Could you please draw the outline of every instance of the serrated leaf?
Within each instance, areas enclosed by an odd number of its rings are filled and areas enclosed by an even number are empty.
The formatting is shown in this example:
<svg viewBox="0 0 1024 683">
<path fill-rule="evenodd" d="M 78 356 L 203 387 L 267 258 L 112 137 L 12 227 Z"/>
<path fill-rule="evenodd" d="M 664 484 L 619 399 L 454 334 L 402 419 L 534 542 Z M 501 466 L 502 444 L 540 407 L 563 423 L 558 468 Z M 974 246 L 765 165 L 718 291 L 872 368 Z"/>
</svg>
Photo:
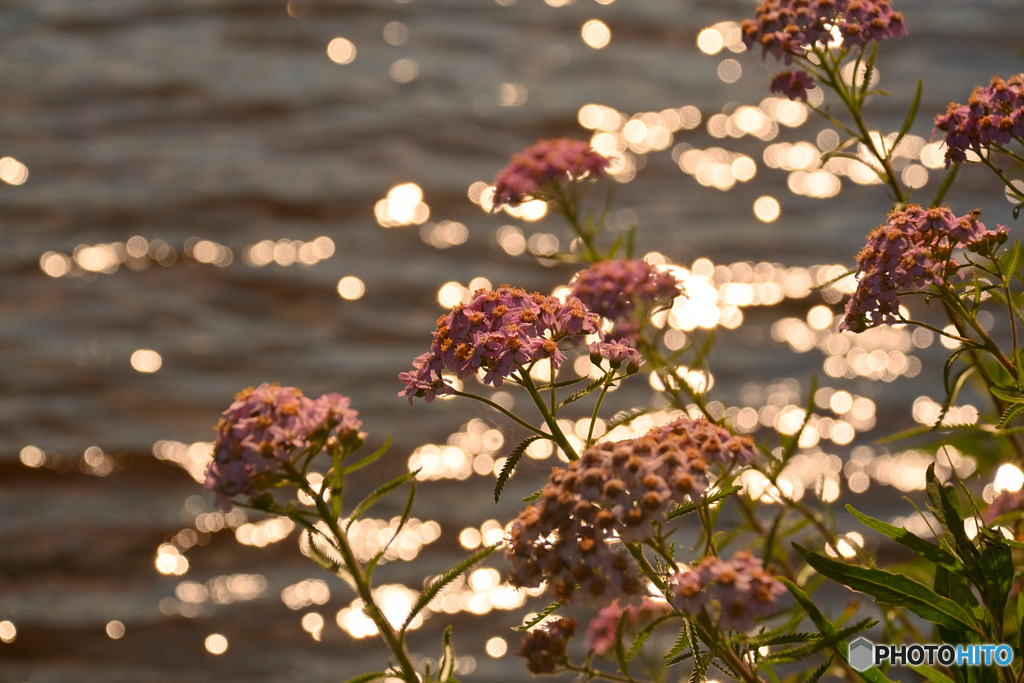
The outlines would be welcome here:
<svg viewBox="0 0 1024 683">
<path fill-rule="evenodd" d="M 734 494 L 742 490 L 742 487 L 738 485 L 732 485 L 702 500 L 701 504 L 709 505 Z M 666 514 L 666 519 L 671 520 L 676 518 L 693 512 L 698 508 L 698 504 L 689 501 L 678 506 Z"/>
<path fill-rule="evenodd" d="M 943 673 L 925 665 L 908 665 L 909 668 L 928 679 L 932 683 L 956 683 Z"/>
<path fill-rule="evenodd" d="M 499 502 L 500 495 L 507 481 L 514 471 L 519 461 L 522 457 L 527 447 L 535 441 L 543 437 L 537 435 L 533 435 L 520 442 L 508 457 L 505 462 L 501 470 L 497 479 L 494 491 L 494 497 L 495 503 Z"/>
<path fill-rule="evenodd" d="M 974 618 L 956 602 L 938 595 L 931 589 L 904 576 L 877 569 L 864 568 L 846 564 L 812 552 L 794 543 L 793 546 L 809 565 L 823 575 L 851 588 L 872 596 L 877 601 L 893 606 L 903 606 L 925 619 L 954 630 L 978 630 Z"/>
<path fill-rule="evenodd" d="M 405 506 L 398 525 L 395 531 L 385 546 L 378 551 L 371 559 L 366 566 L 365 572 L 367 580 L 372 576 L 374 569 L 401 532 L 408 520 L 415 495 L 416 487 L 416 479 L 412 478 L 410 485 L 410 489 Z"/>
<path fill-rule="evenodd" d="M 849 276 L 856 274 L 856 269 L 852 269 L 825 282 L 810 288 L 812 291 L 821 290 Z"/>
<path fill-rule="evenodd" d="M 834 626 L 821 612 L 806 593 L 792 582 L 782 577 L 777 578 L 783 583 L 801 606 L 824 637 L 828 639 L 835 640 L 838 636 L 838 631 Z M 868 683 L 895 683 L 888 678 L 876 667 L 873 666 L 862 672 L 857 672 L 860 677 Z M 847 643 L 843 641 L 837 641 L 833 647 L 845 661 L 849 663 L 849 648 Z"/>
<path fill-rule="evenodd" d="M 545 386 L 546 390 L 563 388 L 577 384 L 582 381 L 586 380 L 588 376 L 585 376 L 559 382 L 552 385 Z"/>
<path fill-rule="evenodd" d="M 532 502 L 539 500 L 542 494 L 542 489 L 537 491 L 536 491 L 528 496 L 523 498 L 522 501 L 527 503 Z"/>
<path fill-rule="evenodd" d="M 952 392 L 952 388 L 949 379 L 953 364 L 960 354 L 970 349 L 967 347 L 961 347 L 953 351 L 944 364 L 943 377 L 943 382 L 946 394 L 948 397 Z"/>
<path fill-rule="evenodd" d="M 451 680 L 452 675 L 454 672 L 455 659 L 454 650 L 451 641 L 451 633 L 452 627 L 450 624 L 445 630 L 442 641 L 442 655 L 438 664 L 437 679 L 438 683 L 446 683 Z"/>
<path fill-rule="evenodd" d="M 1001 415 L 996 425 L 997 430 L 1005 427 L 1016 417 L 1022 412 L 1024 412 L 1024 403 L 1016 403 L 1010 405 Z"/>
<path fill-rule="evenodd" d="M 495 543 L 472 554 L 447 570 L 433 581 L 419 595 L 400 630 L 403 634 L 415 616 L 428 605 L 441 589 L 474 565 L 491 554 L 499 547 L 500 543 Z"/>
<path fill-rule="evenodd" d="M 830 656 L 819 668 L 815 670 L 807 680 L 806 683 L 817 683 L 817 682 L 831 666 L 834 658 L 834 656 Z M 918 97 L 920 97 L 920 86 L 919 84 Z"/>
<path fill-rule="evenodd" d="M 691 647 L 687 633 L 687 625 L 684 617 L 684 623 L 681 628 L 673 645 L 662 659 L 674 661 L 668 661 L 667 665 L 671 665 L 682 660 L 676 659 L 684 649 Z"/>
<path fill-rule="evenodd" d="M 357 520 L 382 498 L 418 474 L 419 470 L 407 473 L 400 476 L 379 487 L 367 496 L 355 507 L 350 515 L 346 529 L 350 526 L 352 522 Z"/>
<path fill-rule="evenodd" d="M 377 460 L 389 450 L 393 438 L 389 435 L 383 445 L 371 454 L 348 466 L 343 469 L 343 474 L 347 475 L 371 464 Z"/>
<path fill-rule="evenodd" d="M 964 575 L 965 569 L 958 558 L 944 550 L 940 547 L 919 537 L 906 529 L 894 526 L 868 516 L 854 509 L 852 505 L 847 504 L 846 509 L 863 524 L 912 550 L 919 556 L 933 563 L 943 566 L 948 570 L 959 575 Z"/>
<path fill-rule="evenodd" d="M 974 368 L 973 366 L 969 366 L 958 372 L 953 383 L 952 389 L 947 395 L 941 409 L 940 413 L 931 429 L 939 429 L 944 421 L 949 410 Z"/>
<path fill-rule="evenodd" d="M 893 143 L 892 149 L 895 150 L 899 144 L 909 131 L 913 124 L 918 110 L 922 94 L 923 80 L 919 78 L 917 86 L 916 93 L 902 127 Z"/>
<path fill-rule="evenodd" d="M 552 614 L 567 602 L 566 600 L 559 600 L 551 603 L 543 610 L 528 621 L 521 625 L 513 628 L 514 631 L 524 632 L 535 626 Z"/>
<path fill-rule="evenodd" d="M 706 676 L 710 655 L 694 655 L 694 667 L 688 680 L 688 683 L 702 683 L 706 680 Z"/>
<path fill-rule="evenodd" d="M 947 173 L 932 199 L 930 206 L 932 208 L 938 207 L 941 203 L 949 189 L 957 177 L 960 167 L 958 164 L 953 164 Z"/>
<path fill-rule="evenodd" d="M 1000 266 L 1004 273 L 1011 275 L 1016 272 L 1019 261 L 1021 249 L 1019 239 L 1015 239 L 1014 245 L 1012 250 L 1007 250 L 1000 260 Z"/>
<path fill-rule="evenodd" d="M 640 407 L 618 412 L 610 419 L 606 425 L 606 432 L 610 431 L 616 427 L 626 424 L 643 415 L 651 412 L 655 409 L 644 407 Z"/>
<path fill-rule="evenodd" d="M 751 648 L 798 643 L 805 643 L 817 639 L 821 639 L 821 635 L 817 633 L 801 632 L 796 633 L 767 635 L 761 635 L 750 638 L 748 642 Z"/>
<path fill-rule="evenodd" d="M 625 657 L 627 663 L 632 661 L 642 646 L 658 626 L 671 619 L 677 618 L 681 618 L 681 615 L 672 613 L 663 615 L 654 620 L 638 633 Z"/>
<path fill-rule="evenodd" d="M 564 407 L 587 396 L 601 386 L 605 381 L 606 377 L 604 376 L 594 380 L 582 390 L 576 392 L 560 402 L 557 405 L 554 412 L 556 413 Z"/>
<path fill-rule="evenodd" d="M 341 565 L 321 551 L 315 543 L 312 532 L 307 531 L 308 542 L 310 558 L 324 569 L 332 573 L 336 573 L 340 569 Z"/>
<path fill-rule="evenodd" d="M 630 613 L 627 609 L 622 611 L 616 625 L 615 634 L 614 651 L 620 671 L 628 678 L 632 678 L 629 672 L 628 665 L 628 661 L 626 660 L 623 642 L 625 625 L 629 618 Z"/>
<path fill-rule="evenodd" d="M 1024 403 L 1024 394 L 1022 394 L 1018 391 L 1006 388 L 995 386 L 988 386 L 989 390 L 993 395 L 1001 400 L 1011 403 Z"/>
</svg>

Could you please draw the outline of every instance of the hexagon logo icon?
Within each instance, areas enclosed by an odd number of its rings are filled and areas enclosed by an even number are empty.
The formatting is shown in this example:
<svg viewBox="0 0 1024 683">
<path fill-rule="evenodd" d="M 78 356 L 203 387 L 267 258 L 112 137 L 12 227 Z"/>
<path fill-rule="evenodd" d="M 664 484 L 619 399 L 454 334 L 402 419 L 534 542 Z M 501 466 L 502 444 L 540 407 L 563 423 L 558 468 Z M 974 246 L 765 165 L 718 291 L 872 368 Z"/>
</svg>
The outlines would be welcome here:
<svg viewBox="0 0 1024 683">
<path fill-rule="evenodd" d="M 861 637 L 849 644 L 849 655 L 848 660 L 851 667 L 859 672 L 865 671 L 873 665 L 874 655 L 874 645 L 866 639 Z"/>
</svg>

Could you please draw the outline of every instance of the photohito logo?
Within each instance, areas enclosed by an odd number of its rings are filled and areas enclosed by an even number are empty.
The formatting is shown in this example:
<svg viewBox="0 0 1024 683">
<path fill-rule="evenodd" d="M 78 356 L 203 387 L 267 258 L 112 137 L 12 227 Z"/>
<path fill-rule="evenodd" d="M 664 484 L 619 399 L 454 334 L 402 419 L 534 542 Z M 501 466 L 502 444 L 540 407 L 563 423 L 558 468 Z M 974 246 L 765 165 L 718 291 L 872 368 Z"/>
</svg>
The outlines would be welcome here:
<svg viewBox="0 0 1024 683">
<path fill-rule="evenodd" d="M 857 671 L 864 671 L 872 666 L 879 666 L 887 662 L 894 666 L 918 665 L 923 664 L 933 665 L 937 663 L 946 666 L 1010 666 L 1014 656 L 1012 648 L 1007 644 L 994 645 L 934 644 L 888 645 L 874 644 L 864 638 L 859 638 L 849 643 L 849 665 Z"/>
</svg>

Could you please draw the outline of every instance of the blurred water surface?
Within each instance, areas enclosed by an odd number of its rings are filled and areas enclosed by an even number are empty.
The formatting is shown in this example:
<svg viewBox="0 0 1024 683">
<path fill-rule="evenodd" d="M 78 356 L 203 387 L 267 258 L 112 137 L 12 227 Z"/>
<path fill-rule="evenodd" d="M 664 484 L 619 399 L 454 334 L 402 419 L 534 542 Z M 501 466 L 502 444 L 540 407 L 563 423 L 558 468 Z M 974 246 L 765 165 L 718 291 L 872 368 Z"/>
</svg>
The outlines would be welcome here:
<svg viewBox="0 0 1024 683">
<path fill-rule="evenodd" d="M 542 137 L 593 135 L 581 125 L 581 107 L 594 103 L 630 115 L 696 107 L 701 123 L 677 129 L 663 149 L 631 152 L 637 176 L 617 187 L 618 224 L 637 221 L 639 253 L 657 251 L 678 264 L 774 263 L 784 286 L 788 268 L 851 263 L 867 231 L 883 220 L 888 203 L 882 191 L 840 177 L 842 190 L 831 200 L 794 194 L 792 176 L 765 163 L 768 144 L 818 142 L 821 122 L 777 126 L 777 138 L 712 136 L 711 117 L 763 102 L 772 70 L 752 54 L 697 49 L 701 29 L 752 13 L 753 2 L 672 0 L 556 3 L 527 0 L 290 1 L 277 0 L 8 0 L 0 9 L 0 155 L 23 165 L 0 168 L 1 281 L 0 388 L 0 619 L 13 622 L 18 635 L 0 646 L 0 682 L 337 681 L 377 667 L 381 648 L 338 627 L 335 616 L 352 602 L 342 583 L 301 583 L 326 576 L 295 551 L 297 532 L 214 515 L 210 500 L 179 464 L 195 466 L 218 415 L 239 389 L 268 380 L 352 396 L 375 446 L 391 433 L 396 445 L 364 488 L 406 470 L 410 454 L 425 443 L 457 444 L 490 458 L 510 449 L 515 434 L 478 408 L 450 401 L 406 407 L 395 376 L 426 348 L 444 283 L 507 282 L 547 292 L 571 277 L 572 267 L 540 265 L 517 252 L 508 235 L 569 241 L 557 218 L 534 222 L 482 211 L 467 195 L 474 182 L 488 182 L 513 153 Z M 870 104 L 872 122 L 884 134 L 898 129 L 918 76 L 925 80 L 920 119 L 912 132 L 927 141 L 931 117 L 993 75 L 1021 72 L 1021 1 L 906 0 L 900 2 L 911 36 L 880 47 L 881 86 L 894 96 Z M 744 325 L 723 333 L 712 361 L 716 393 L 730 405 L 802 404 L 798 389 L 832 352 L 772 329 L 779 318 L 806 320 L 809 308 L 838 302 L 807 293 L 744 311 Z M 424 524 L 407 549 L 415 561 L 389 563 L 382 580 L 414 587 L 462 554 L 460 530 L 513 517 L 519 499 L 543 481 L 547 465 L 540 460 L 519 474 L 499 507 L 491 502 L 489 474 L 425 484 L 416 515 Z M 874 382 L 861 375 L 828 377 L 828 386 L 872 403 L 859 431 L 881 434 L 912 424 L 910 403 L 922 393 L 938 398 L 941 349 L 921 342 L 913 352 L 923 379 Z M 485 609 L 479 601 L 451 616 L 467 680 L 521 680 L 526 674 L 515 658 L 485 655 L 486 639 L 518 622 L 524 610 Z M 683 152 L 716 147 L 753 160 L 757 177 L 724 190 L 702 186 L 678 166 Z M 1009 206 L 988 177 L 969 169 L 949 195 L 959 214 L 982 204 L 987 221 L 1010 222 Z M 374 209 L 394 186 L 415 182 L 430 213 L 423 225 L 384 229 Z M 415 633 L 413 648 L 436 658 L 443 616 L 438 614 Z M 863 437 L 823 440 L 816 452 L 846 460 Z M 651 399 L 639 378 L 609 400 L 614 409 Z M 590 48 L 580 30 L 595 18 L 611 31 L 607 47 Z M 776 198 L 782 214 L 771 224 L 757 220 L 753 204 L 763 194 Z M 885 511 L 893 489 L 875 485 L 864 496 Z M 935 189 L 942 172 L 915 158 L 928 179 L 921 196 Z M 378 512 L 385 522 L 399 512 L 397 501 Z"/>
</svg>

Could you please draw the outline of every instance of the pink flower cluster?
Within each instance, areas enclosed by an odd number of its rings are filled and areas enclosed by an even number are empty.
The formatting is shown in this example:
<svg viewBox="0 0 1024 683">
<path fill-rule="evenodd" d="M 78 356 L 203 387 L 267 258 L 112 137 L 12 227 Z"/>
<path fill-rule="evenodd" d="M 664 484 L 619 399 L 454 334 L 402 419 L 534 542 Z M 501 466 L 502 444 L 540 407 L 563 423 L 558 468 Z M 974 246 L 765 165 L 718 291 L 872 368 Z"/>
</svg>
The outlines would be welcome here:
<svg viewBox="0 0 1024 683">
<path fill-rule="evenodd" d="M 438 319 L 430 352 L 415 358 L 413 371 L 400 373 L 399 378 L 407 387 L 398 396 L 407 396 L 411 406 L 413 397 L 423 397 L 428 403 L 436 396 L 450 394 L 451 389 L 440 376 L 446 370 L 461 378 L 484 370 L 483 382 L 501 388 L 504 378 L 533 361 L 548 358 L 556 369 L 566 358 L 558 343 L 564 340 L 572 344 L 582 343 L 588 334 L 599 334 L 600 318 L 575 297 L 569 297 L 564 303 L 555 298 L 503 285 L 496 290 L 478 290 L 467 305 L 458 304 L 449 314 Z"/>
<path fill-rule="evenodd" d="M 997 230 L 987 230 L 974 211 L 958 218 L 948 207 L 923 208 L 912 203 L 903 211 L 894 211 L 889 214 L 887 223 L 876 228 L 869 234 L 867 244 L 856 257 L 858 285 L 847 304 L 845 318 L 839 328 L 859 332 L 870 326 L 899 322 L 900 291 L 920 290 L 931 285 L 940 285 L 960 267 L 952 257 L 953 249 L 962 248 L 987 253 L 1007 239 L 1008 231 L 1005 226 L 997 226 Z"/>
<path fill-rule="evenodd" d="M 684 294 L 683 287 L 671 272 L 659 269 L 643 260 L 607 260 L 596 263 L 577 274 L 571 284 L 571 292 L 591 310 L 613 322 L 615 326 L 610 336 L 634 341 L 639 333 L 639 328 L 636 311 L 648 313 L 657 305 L 670 305 L 674 298 Z"/>
<path fill-rule="evenodd" d="M 671 596 L 676 607 L 683 607 L 693 614 L 716 603 L 719 607 L 718 623 L 721 628 L 747 631 L 754 627 L 754 618 L 776 614 L 778 597 L 786 592 L 785 586 L 748 551 L 736 552 L 728 561 L 713 557 L 705 557 L 697 567 L 684 569 L 670 577 Z"/>
<path fill-rule="evenodd" d="M 561 138 L 549 140 L 542 140 L 513 156 L 508 166 L 498 173 L 495 179 L 495 193 L 493 202 L 495 207 L 507 204 L 515 206 L 530 197 L 537 198 L 547 184 L 561 180 L 574 181 L 586 178 L 598 178 L 604 176 L 609 163 L 608 159 L 594 151 L 588 142 Z"/>
<path fill-rule="evenodd" d="M 544 623 L 540 626 L 526 633 L 523 637 L 517 650 L 517 655 L 525 658 L 528 669 L 535 674 L 552 673 L 555 669 L 565 658 L 568 639 L 572 637 L 576 629 L 576 622 L 570 618 L 556 617 Z"/>
<path fill-rule="evenodd" d="M 980 155 L 992 145 L 1006 145 L 1014 138 L 1024 143 L 1024 72 L 1011 77 L 1005 81 L 997 76 L 993 77 L 989 86 L 975 88 L 967 104 L 951 103 L 945 113 L 935 118 L 935 130 L 945 132 L 946 154 L 946 168 L 950 167 L 951 163 L 964 163 L 966 159 L 966 150 L 970 149 Z"/>
<path fill-rule="evenodd" d="M 239 393 L 216 426 L 217 436 L 212 460 L 207 470 L 205 488 L 216 493 L 218 505 L 226 511 L 230 509 L 232 496 L 247 495 L 252 501 L 274 481 L 283 464 L 289 462 L 293 455 L 310 446 L 315 437 L 325 437 L 329 429 L 336 428 L 337 440 L 354 447 L 363 441 L 357 411 L 349 408 L 349 399 L 336 393 L 326 394 L 315 400 L 309 399 L 297 388 L 265 383 L 255 389 L 249 388 Z"/>
<path fill-rule="evenodd" d="M 827 44 L 833 39 L 832 27 L 838 28 L 844 47 L 862 46 L 870 41 L 907 35 L 902 14 L 893 10 L 889 0 L 765 0 L 756 10 L 754 18 L 741 21 L 742 38 L 748 50 L 761 45 L 763 59 L 769 54 L 790 64 L 795 56 L 802 56 L 813 43 Z M 772 82 L 771 91 L 785 93 L 790 100 L 799 99 L 807 100 L 807 90 L 815 87 L 811 75 L 803 71 L 787 71 L 777 75 Z"/>
<path fill-rule="evenodd" d="M 657 533 L 651 523 L 665 523 L 668 513 L 688 499 L 698 502 L 709 487 L 709 471 L 712 463 L 747 465 L 756 457 L 752 438 L 735 435 L 702 419 L 696 421 L 684 416 L 639 438 L 621 442 L 596 444 L 565 469 L 555 467 L 537 503 L 526 508 L 512 524 L 507 557 L 513 566 L 510 582 L 519 587 L 536 587 L 545 579 L 552 594 L 561 599 L 570 598 L 578 588 L 586 595 L 603 600 L 640 594 L 640 576 L 619 541 L 630 543 L 650 539 Z"/>
<path fill-rule="evenodd" d="M 619 621 L 623 613 L 628 613 L 626 626 L 632 630 L 636 630 L 672 608 L 667 602 L 657 602 L 647 597 L 643 597 L 639 606 L 631 605 L 619 606 L 618 601 L 614 601 L 608 606 L 600 610 L 588 626 L 586 633 L 589 644 L 589 649 L 598 655 L 603 656 L 613 649 L 615 642 L 615 635 Z"/>
<path fill-rule="evenodd" d="M 1002 491 L 998 493 L 986 509 L 982 515 L 984 524 L 989 525 L 1001 516 L 1011 512 L 1024 510 L 1024 489 L 1016 491 Z"/>
</svg>

